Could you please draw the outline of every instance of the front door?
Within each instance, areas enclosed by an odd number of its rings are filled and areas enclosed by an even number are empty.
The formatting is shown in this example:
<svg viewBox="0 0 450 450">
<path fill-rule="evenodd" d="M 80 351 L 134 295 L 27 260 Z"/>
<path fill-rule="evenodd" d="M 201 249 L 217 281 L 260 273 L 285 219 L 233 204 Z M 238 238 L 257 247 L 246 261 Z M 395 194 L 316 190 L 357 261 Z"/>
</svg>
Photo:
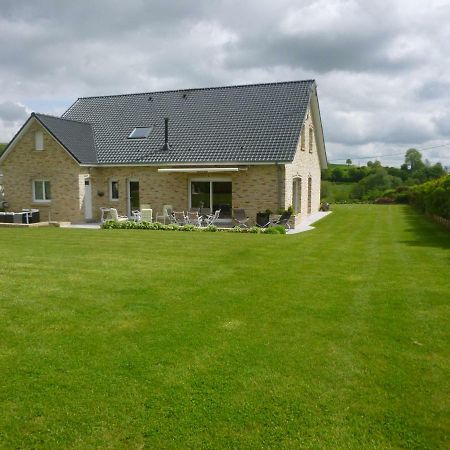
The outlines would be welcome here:
<svg viewBox="0 0 450 450">
<path fill-rule="evenodd" d="M 93 216 L 92 211 L 92 194 L 91 183 L 89 179 L 85 179 L 84 184 L 84 216 L 86 221 L 92 220 Z"/>
<path fill-rule="evenodd" d="M 131 180 L 129 182 L 129 187 L 128 191 L 129 195 L 128 202 L 128 214 L 130 218 L 132 215 L 132 211 L 141 209 L 140 208 L 140 204 L 139 185 L 139 181 L 135 181 Z"/>
</svg>

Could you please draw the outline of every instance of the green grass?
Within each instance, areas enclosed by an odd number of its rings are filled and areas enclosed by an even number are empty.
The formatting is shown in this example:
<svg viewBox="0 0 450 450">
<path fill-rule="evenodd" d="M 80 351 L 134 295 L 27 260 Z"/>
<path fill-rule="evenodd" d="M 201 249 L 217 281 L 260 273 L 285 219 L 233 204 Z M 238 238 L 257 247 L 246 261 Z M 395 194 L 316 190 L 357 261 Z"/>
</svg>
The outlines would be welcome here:
<svg viewBox="0 0 450 450">
<path fill-rule="evenodd" d="M 352 205 L 336 207 L 334 213 L 317 224 L 316 230 L 292 236 L 209 233 L 184 233 L 130 230 L 0 229 L 0 448 L 69 449 L 94 448 L 203 448 L 426 449 L 449 448 L 449 292 L 450 235 L 406 206 Z"/>
</svg>

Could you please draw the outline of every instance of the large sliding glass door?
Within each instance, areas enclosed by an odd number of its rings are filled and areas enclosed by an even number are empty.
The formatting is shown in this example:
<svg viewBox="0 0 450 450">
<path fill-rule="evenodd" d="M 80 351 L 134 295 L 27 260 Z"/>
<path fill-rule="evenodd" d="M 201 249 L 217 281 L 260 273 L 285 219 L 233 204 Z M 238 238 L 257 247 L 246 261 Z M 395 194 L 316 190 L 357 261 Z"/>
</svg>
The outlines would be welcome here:
<svg viewBox="0 0 450 450">
<path fill-rule="evenodd" d="M 190 185 L 190 208 L 210 209 L 213 212 L 219 209 L 221 210 L 220 217 L 222 219 L 231 219 L 232 199 L 232 182 L 223 180 L 191 180 Z"/>
</svg>

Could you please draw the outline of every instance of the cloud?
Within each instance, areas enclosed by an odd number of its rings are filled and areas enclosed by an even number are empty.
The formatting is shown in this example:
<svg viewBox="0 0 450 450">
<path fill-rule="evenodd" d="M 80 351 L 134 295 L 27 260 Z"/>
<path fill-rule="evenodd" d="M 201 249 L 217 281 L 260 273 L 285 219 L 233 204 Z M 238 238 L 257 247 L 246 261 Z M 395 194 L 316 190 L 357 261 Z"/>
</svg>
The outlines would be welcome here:
<svg viewBox="0 0 450 450">
<path fill-rule="evenodd" d="M 18 122 L 23 121 L 29 116 L 29 112 L 24 105 L 8 101 L 0 103 L 0 118 L 4 123 L 9 124 Z"/>
<path fill-rule="evenodd" d="M 195 1 L 175 0 L 168 2 L 152 0 L 107 0 L 64 2 L 57 0 L 37 0 L 30 2 L 3 0 L 0 5 L 0 27 L 5 37 L 0 44 L 0 103 L 13 110 L 4 116 L 0 111 L 0 141 L 10 140 L 23 118 L 19 109 L 59 114 L 80 96 L 194 87 L 314 78 L 318 83 L 322 117 L 330 159 L 358 156 L 367 151 L 395 151 L 404 146 L 426 146 L 430 143 L 450 141 L 448 121 L 450 114 L 450 5 L 447 0 L 435 0 L 425 3 L 419 0 L 277 0 L 199 0 Z M 19 119 L 7 119 L 15 108 Z M 436 153 L 450 164 L 448 153 Z"/>
</svg>

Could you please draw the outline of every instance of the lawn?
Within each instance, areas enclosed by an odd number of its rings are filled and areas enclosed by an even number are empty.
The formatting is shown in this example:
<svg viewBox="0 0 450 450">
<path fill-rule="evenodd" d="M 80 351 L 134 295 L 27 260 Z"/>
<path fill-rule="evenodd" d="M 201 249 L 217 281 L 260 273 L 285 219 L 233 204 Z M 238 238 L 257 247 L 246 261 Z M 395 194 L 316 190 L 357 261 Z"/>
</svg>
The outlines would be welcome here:
<svg viewBox="0 0 450 450">
<path fill-rule="evenodd" d="M 317 224 L 316 230 L 296 235 L 265 235 L 124 230 L 36 229 L 0 229 L 1 262 L 0 269 L 0 448 L 64 449 L 105 448 L 205 448 L 424 449 L 448 448 L 450 427 L 449 396 L 449 289 L 450 235 L 406 206 L 336 205 L 334 213 Z"/>
</svg>

